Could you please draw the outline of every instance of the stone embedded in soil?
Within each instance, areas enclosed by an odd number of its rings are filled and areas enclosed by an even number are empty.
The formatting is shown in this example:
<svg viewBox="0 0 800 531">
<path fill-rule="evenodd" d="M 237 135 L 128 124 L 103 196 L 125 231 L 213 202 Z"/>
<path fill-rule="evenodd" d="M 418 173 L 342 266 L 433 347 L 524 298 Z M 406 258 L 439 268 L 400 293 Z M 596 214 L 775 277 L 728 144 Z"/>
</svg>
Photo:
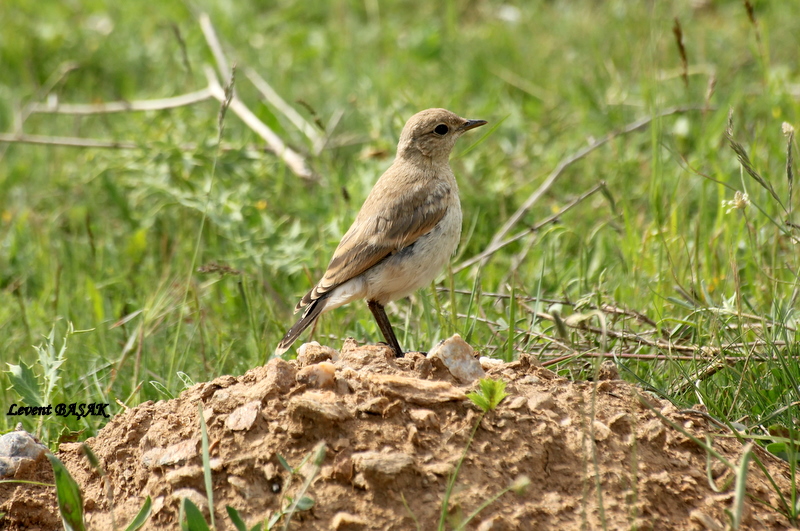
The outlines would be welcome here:
<svg viewBox="0 0 800 531">
<path fill-rule="evenodd" d="M 11 457 L 27 457 L 35 460 L 42 456 L 47 449 L 45 446 L 37 442 L 33 436 L 25 431 L 15 431 L 4 434 L 0 438 L 0 456 Z"/>
<path fill-rule="evenodd" d="M 338 402 L 335 395 L 331 393 L 328 394 L 312 392 L 307 392 L 302 395 L 290 398 L 288 409 L 291 416 L 295 418 L 308 420 L 312 422 L 339 422 L 344 421 L 352 417 L 352 413 Z"/>
<path fill-rule="evenodd" d="M 203 476 L 203 470 L 201 466 L 197 465 L 187 465 L 176 469 L 169 470 L 164 477 L 165 481 L 174 486 L 183 485 L 200 480 Z"/>
<path fill-rule="evenodd" d="M 252 401 L 233 411 L 225 421 L 225 427 L 233 431 L 238 431 L 249 430 L 253 425 L 261 410 L 261 401 Z"/>
<path fill-rule="evenodd" d="M 456 379 L 460 382 L 466 384 L 473 382 L 480 378 L 484 378 L 486 374 L 482 367 L 480 361 L 474 357 L 474 349 L 462 339 L 460 335 L 456 334 L 449 338 L 438 343 L 431 349 L 427 356 L 430 359 L 439 359 Z"/>
<path fill-rule="evenodd" d="M 337 366 L 345 366 L 355 370 L 359 370 L 371 367 L 379 367 L 381 368 L 388 367 L 396 368 L 396 359 L 394 353 L 388 346 L 382 345 L 367 345 L 357 348 L 348 348 L 347 342 L 340 352 L 337 362 Z"/>
<path fill-rule="evenodd" d="M 45 446 L 37 442 L 33 436 L 25 431 L 20 430 L 7 433 L 0 437 L 0 478 L 7 478 L 14 477 L 21 479 L 26 476 L 26 471 L 33 469 L 36 461 L 42 457 L 47 450 Z"/>
<path fill-rule="evenodd" d="M 257 380 L 256 385 L 248 386 L 246 398 L 250 400 L 263 400 L 271 396 L 287 394 L 295 384 L 296 374 L 297 369 L 294 364 L 291 364 L 281 358 L 274 358 L 269 361 L 265 367 L 266 371 L 266 377 Z M 259 371 L 265 368 L 257 368 L 247 372 Z"/>
<path fill-rule="evenodd" d="M 199 439 L 189 439 L 169 446 L 166 448 L 154 448 L 145 453 L 142 457 L 142 463 L 149 468 L 153 466 L 165 466 L 179 464 L 184 462 L 198 455 L 198 447 Z"/>
<path fill-rule="evenodd" d="M 331 519 L 330 529 L 334 531 L 360 531 L 369 528 L 366 520 L 356 515 L 345 512 L 339 512 Z"/>
<path fill-rule="evenodd" d="M 362 473 L 368 478 L 372 478 L 388 480 L 408 469 L 414 465 L 414 458 L 410 455 L 400 452 L 383 453 L 374 451 L 353 453 L 352 458 L 356 472 Z"/>
<path fill-rule="evenodd" d="M 426 406 L 452 401 L 461 401 L 466 399 L 466 395 L 450 383 L 424 380 L 420 380 L 416 378 L 394 375 L 372 374 L 369 379 L 374 391 L 379 394 L 392 397 L 400 398 L 409 403 Z"/>
<path fill-rule="evenodd" d="M 440 426 L 440 422 L 438 416 L 432 411 L 428 409 L 413 409 L 408 413 L 417 428 L 424 429 L 438 429 Z"/>
<path fill-rule="evenodd" d="M 304 367 L 298 371 L 296 378 L 297 382 L 312 388 L 323 389 L 332 389 L 335 385 L 335 365 L 327 361 L 323 361 L 318 363 Z"/>
<path fill-rule="evenodd" d="M 297 362 L 302 366 L 307 366 L 330 360 L 336 361 L 339 356 L 339 352 L 328 346 L 321 346 L 317 341 L 312 341 L 301 345 L 297 350 Z"/>
</svg>

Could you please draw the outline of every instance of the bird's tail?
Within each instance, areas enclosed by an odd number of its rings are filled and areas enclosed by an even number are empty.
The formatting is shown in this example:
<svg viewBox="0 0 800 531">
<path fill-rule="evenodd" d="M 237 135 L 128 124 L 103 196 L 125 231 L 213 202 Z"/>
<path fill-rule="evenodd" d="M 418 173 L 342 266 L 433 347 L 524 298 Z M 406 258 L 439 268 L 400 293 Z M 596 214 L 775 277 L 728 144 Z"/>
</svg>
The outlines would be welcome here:
<svg viewBox="0 0 800 531">
<path fill-rule="evenodd" d="M 327 293 L 320 298 L 312 301 L 305 309 L 302 316 L 287 332 L 283 338 L 279 343 L 275 350 L 275 355 L 280 356 L 289 349 L 302 332 L 312 324 L 323 311 L 327 303 Z"/>
</svg>

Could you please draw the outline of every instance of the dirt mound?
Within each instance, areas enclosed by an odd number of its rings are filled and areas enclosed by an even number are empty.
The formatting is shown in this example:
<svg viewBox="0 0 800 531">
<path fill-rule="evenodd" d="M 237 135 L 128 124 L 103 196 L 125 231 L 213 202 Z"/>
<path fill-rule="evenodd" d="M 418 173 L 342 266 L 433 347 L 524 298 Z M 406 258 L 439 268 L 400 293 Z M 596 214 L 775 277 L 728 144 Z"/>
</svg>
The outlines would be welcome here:
<svg viewBox="0 0 800 531">
<path fill-rule="evenodd" d="M 316 501 L 310 510 L 295 512 L 291 529 L 436 529 L 448 479 L 464 450 L 481 411 L 463 395 L 473 387 L 459 386 L 443 365 L 414 353 L 396 361 L 385 346 L 359 347 L 348 341 L 335 362 L 326 361 L 333 349 L 308 346 L 299 361 L 274 360 L 239 377 L 226 376 L 192 387 L 175 400 L 145 403 L 113 418 L 97 437 L 86 441 L 100 458 L 112 487 L 117 526 L 129 521 L 150 494 L 154 507 L 147 529 L 176 529 L 179 499 L 188 496 L 206 511 L 198 404 L 202 406 L 209 433 L 216 523 L 219 529 L 233 529 L 224 506 L 235 506 L 249 526 L 268 517 L 298 495 L 306 474 L 315 467 L 311 459 L 299 466 L 321 441 L 327 446 L 324 461 L 306 494 Z M 482 420 L 461 468 L 448 507 L 450 522 L 456 524 L 523 475 L 530 478 L 530 485 L 520 493 L 509 491 L 483 509 L 468 527 L 486 530 L 603 528 L 674 529 L 724 529 L 733 498 L 732 486 L 715 493 L 706 476 L 707 452 L 661 420 L 642 400 L 643 392 L 619 380 L 575 383 L 562 378 L 522 357 L 519 361 L 487 367 L 488 377 L 505 379 L 509 396 Z M 53 490 L 25 485 L 0 485 L 0 510 L 8 513 L 4 521 L 6 529 L 59 528 Z M 83 489 L 89 529 L 112 528 L 105 480 L 92 471 L 77 444 L 63 444 L 59 455 Z M 697 436 L 721 431 L 700 412 L 682 412 L 649 396 L 645 399 L 667 418 Z M 789 528 L 783 516 L 748 499 L 743 529 Z M 777 496 L 761 471 L 751 463 L 747 492 L 776 506 Z M 714 448 L 731 461 L 738 461 L 742 447 L 735 439 L 715 437 Z M 788 493 L 787 469 L 782 462 L 762 456 L 780 487 Z M 725 485 L 731 471 L 714 459 L 711 468 L 717 486 Z M 279 455 L 299 471 L 292 477 L 281 464 Z M 45 459 L 38 474 L 44 477 L 49 466 Z"/>
</svg>

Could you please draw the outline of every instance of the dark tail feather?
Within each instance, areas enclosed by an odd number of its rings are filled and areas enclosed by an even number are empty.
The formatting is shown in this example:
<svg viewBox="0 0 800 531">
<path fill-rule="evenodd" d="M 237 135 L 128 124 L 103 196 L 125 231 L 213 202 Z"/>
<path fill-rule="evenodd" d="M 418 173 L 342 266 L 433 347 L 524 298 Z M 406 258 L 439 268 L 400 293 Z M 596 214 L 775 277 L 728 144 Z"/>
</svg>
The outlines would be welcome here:
<svg viewBox="0 0 800 531">
<path fill-rule="evenodd" d="M 313 301 L 306 307 L 302 316 L 288 331 L 280 342 L 275 350 L 275 355 L 279 356 L 289 349 L 302 332 L 312 324 L 320 314 L 325 307 L 327 302 L 327 294 Z"/>
</svg>

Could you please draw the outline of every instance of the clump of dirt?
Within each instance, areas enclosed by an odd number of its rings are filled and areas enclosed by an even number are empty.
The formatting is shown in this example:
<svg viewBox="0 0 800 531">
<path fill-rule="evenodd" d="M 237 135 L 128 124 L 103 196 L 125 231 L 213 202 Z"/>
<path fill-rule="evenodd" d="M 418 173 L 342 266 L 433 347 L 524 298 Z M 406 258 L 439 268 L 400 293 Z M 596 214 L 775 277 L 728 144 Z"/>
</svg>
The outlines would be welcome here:
<svg viewBox="0 0 800 531">
<path fill-rule="evenodd" d="M 149 494 L 154 505 L 147 529 L 176 529 L 180 498 L 188 497 L 207 513 L 201 454 L 200 407 L 208 427 L 216 523 L 219 529 L 233 529 L 224 507 L 235 506 L 249 526 L 270 517 L 298 493 L 307 473 L 314 468 L 310 459 L 292 477 L 280 463 L 279 455 L 295 468 L 324 441 L 326 456 L 307 493 L 315 502 L 310 510 L 294 513 L 292 530 L 436 529 L 449 478 L 464 451 L 476 423 L 480 420 L 447 508 L 450 525 L 458 523 L 524 475 L 531 483 L 521 492 L 508 491 L 481 511 L 468 527 L 481 530 L 633 528 L 642 529 L 725 529 L 733 499 L 729 468 L 712 458 L 711 471 L 717 492 L 708 482 L 706 451 L 658 417 L 654 410 L 696 437 L 724 433 L 700 412 L 681 412 L 623 381 L 572 382 L 538 366 L 527 355 L 512 363 L 486 365 L 488 377 L 505 379 L 509 395 L 497 409 L 480 419 L 480 410 L 464 397 L 475 385 L 459 385 L 440 362 L 415 354 L 396 360 L 388 348 L 377 346 L 358 347 L 349 339 L 340 352 L 308 344 L 297 362 L 276 359 L 239 377 L 227 376 L 192 387 L 173 400 L 145 403 L 113 418 L 97 436 L 86 441 L 103 463 L 105 479 L 92 470 L 77 444 L 63 444 L 58 454 L 83 489 L 89 529 L 111 529 L 111 507 L 107 485 L 112 486 L 115 523 L 121 527 L 131 520 Z M 0 485 L 0 509 L 6 529 L 56 529 L 60 527 L 53 490 L 25 485 Z M 761 470 L 750 464 L 743 529 L 787 529 L 786 518 L 752 498 L 778 506 L 778 496 Z M 714 436 L 714 448 L 731 462 L 738 462 L 743 447 L 735 438 Z M 788 468 L 781 461 L 759 454 L 781 490 L 788 492 Z M 46 477 L 46 459 L 37 473 Z"/>
</svg>

